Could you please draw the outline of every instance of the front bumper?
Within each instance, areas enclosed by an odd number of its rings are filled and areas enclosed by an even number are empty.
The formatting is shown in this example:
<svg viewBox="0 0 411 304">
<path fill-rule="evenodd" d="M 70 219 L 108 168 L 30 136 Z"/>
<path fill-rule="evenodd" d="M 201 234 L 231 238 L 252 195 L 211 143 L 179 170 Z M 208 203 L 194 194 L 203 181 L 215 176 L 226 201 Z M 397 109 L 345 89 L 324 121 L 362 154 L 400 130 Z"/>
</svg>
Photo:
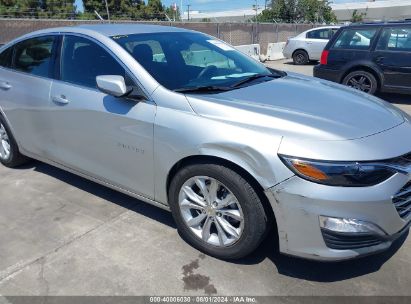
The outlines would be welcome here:
<svg viewBox="0 0 411 304">
<path fill-rule="evenodd" d="M 409 180 L 408 176 L 401 174 L 396 174 L 389 179 L 377 186 L 355 188 L 326 186 L 307 181 L 295 176 L 266 191 L 268 197 L 275 213 L 278 228 L 280 251 L 286 254 L 317 260 L 332 261 L 349 259 L 382 251 L 388 249 L 395 239 L 407 232 L 410 225 L 410 218 L 402 219 L 393 203 L 392 198 Z M 319 218 L 321 216 L 358 220 L 374 224 L 382 229 L 384 235 L 376 235 L 347 234 L 339 235 L 321 228 Z"/>
</svg>

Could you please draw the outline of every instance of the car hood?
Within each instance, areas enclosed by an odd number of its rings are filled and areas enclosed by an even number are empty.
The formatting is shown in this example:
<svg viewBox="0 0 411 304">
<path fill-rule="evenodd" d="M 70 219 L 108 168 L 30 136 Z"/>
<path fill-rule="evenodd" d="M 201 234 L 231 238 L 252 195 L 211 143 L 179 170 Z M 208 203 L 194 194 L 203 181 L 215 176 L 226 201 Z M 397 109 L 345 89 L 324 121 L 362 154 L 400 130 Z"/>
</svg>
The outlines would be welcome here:
<svg viewBox="0 0 411 304">
<path fill-rule="evenodd" d="M 343 86 L 319 79 L 292 73 L 284 77 L 235 90 L 216 94 L 195 94 L 187 95 L 187 99 L 195 112 L 200 115 L 212 119 L 266 129 L 282 136 L 300 137 L 305 139 L 332 140 L 357 139 L 375 134 L 390 129 L 403 123 L 405 114 L 400 110 L 377 98 Z"/>
</svg>

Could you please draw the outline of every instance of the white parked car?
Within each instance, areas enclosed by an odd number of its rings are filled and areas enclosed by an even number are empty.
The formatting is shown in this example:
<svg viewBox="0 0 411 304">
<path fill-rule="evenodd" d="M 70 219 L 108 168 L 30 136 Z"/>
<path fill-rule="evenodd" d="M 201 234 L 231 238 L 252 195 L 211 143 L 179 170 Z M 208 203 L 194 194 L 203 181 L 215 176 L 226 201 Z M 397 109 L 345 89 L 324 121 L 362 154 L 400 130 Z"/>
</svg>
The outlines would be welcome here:
<svg viewBox="0 0 411 304">
<path fill-rule="evenodd" d="M 326 26 L 308 30 L 304 32 L 293 38 L 289 38 L 283 51 L 284 56 L 289 59 L 292 58 L 295 64 L 300 65 L 306 64 L 312 60 L 320 60 L 321 54 L 327 43 L 340 27 L 341 26 Z"/>
</svg>

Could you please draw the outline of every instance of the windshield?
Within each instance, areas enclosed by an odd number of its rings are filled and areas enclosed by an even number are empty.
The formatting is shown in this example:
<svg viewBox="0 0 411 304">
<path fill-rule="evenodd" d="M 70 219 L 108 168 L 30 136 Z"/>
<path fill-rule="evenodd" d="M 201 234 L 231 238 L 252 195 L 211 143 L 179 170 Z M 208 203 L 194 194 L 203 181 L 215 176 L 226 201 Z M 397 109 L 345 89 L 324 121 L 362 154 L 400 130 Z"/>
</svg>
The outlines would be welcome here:
<svg viewBox="0 0 411 304">
<path fill-rule="evenodd" d="M 201 33 L 175 32 L 173 33 L 157 33 L 114 36 L 112 38 L 126 50 L 163 86 L 171 90 L 181 90 L 202 87 L 229 87 L 253 75 L 273 75 L 270 71 L 254 60 L 221 41 Z"/>
</svg>

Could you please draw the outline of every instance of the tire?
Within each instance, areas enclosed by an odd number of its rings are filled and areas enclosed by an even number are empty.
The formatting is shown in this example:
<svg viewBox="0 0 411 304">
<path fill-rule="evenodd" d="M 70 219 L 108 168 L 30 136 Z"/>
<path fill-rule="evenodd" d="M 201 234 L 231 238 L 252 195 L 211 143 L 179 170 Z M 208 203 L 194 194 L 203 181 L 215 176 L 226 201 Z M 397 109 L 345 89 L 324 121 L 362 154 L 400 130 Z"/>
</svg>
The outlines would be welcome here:
<svg viewBox="0 0 411 304">
<path fill-rule="evenodd" d="M 293 57 L 293 61 L 295 65 L 306 65 L 310 60 L 307 52 L 303 50 L 299 50 L 295 51 L 292 57 Z"/>
<path fill-rule="evenodd" d="M 246 256 L 255 250 L 263 240 L 268 229 L 269 219 L 255 190 L 243 177 L 234 171 L 221 165 L 205 164 L 192 164 L 182 168 L 171 181 L 169 189 L 169 204 L 178 229 L 182 237 L 191 245 L 201 251 L 215 257 L 223 259 L 238 259 Z M 213 188 L 213 183 L 217 184 L 216 199 L 206 200 L 197 183 L 206 186 L 207 191 Z M 198 198 L 206 207 L 201 209 L 197 206 L 193 209 L 182 204 L 192 203 L 197 205 Z M 182 189 L 184 185 L 184 189 L 190 188 L 196 195 L 195 200 L 190 199 Z M 191 217 L 195 219 L 203 218 L 199 224 L 189 227 L 188 222 Z M 213 201 L 220 206 L 211 207 L 206 205 Z M 229 201 L 235 202 L 225 207 L 221 207 Z M 233 234 L 232 227 L 236 228 Z M 210 225 L 206 226 L 209 220 Z"/>
<path fill-rule="evenodd" d="M 342 82 L 342 84 L 372 95 L 376 92 L 378 88 L 378 84 L 377 80 L 374 75 L 366 71 L 362 70 L 358 70 L 353 72 L 352 72 L 345 76 Z"/>
<path fill-rule="evenodd" d="M 29 159 L 20 153 L 18 147 L 14 138 L 4 118 L 0 115 L 0 163 L 7 167 L 11 168 L 19 166 L 29 161 Z"/>
</svg>

